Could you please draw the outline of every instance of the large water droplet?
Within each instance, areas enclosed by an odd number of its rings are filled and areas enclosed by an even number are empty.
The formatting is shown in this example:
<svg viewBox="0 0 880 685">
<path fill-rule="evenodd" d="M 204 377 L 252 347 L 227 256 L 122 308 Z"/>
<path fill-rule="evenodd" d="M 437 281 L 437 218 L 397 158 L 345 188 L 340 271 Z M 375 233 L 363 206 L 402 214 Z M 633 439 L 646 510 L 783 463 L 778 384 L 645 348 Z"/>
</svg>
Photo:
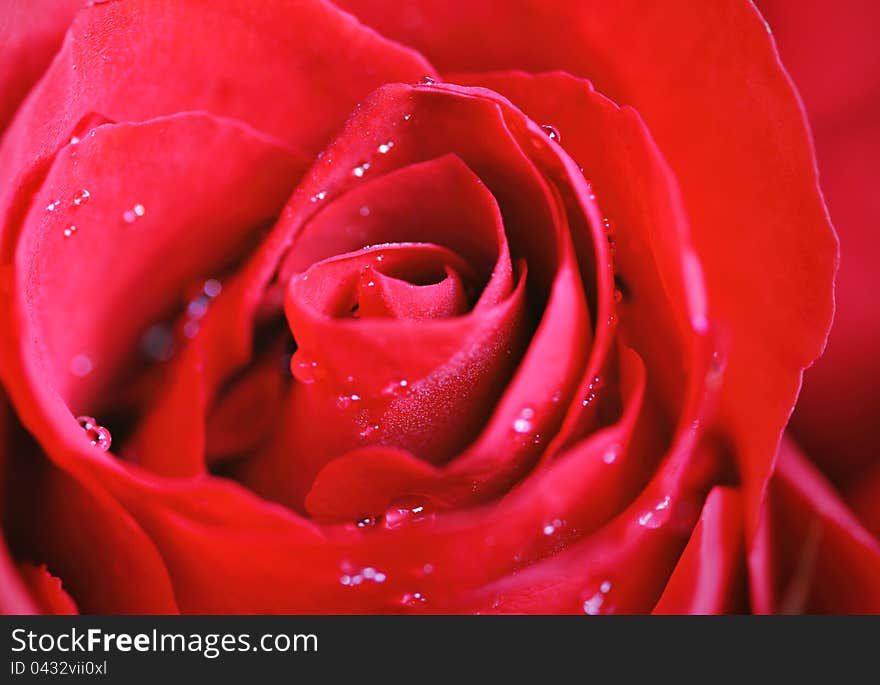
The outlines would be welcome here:
<svg viewBox="0 0 880 685">
<path fill-rule="evenodd" d="M 559 131 L 553 126 L 549 124 L 545 124 L 540 127 L 546 134 L 550 140 L 552 140 L 558 143 L 561 141 L 561 137 Z"/>
<path fill-rule="evenodd" d="M 356 177 L 360 178 L 364 176 L 365 173 L 369 170 L 370 166 L 370 162 L 364 162 L 352 169 L 352 174 Z"/>
<path fill-rule="evenodd" d="M 377 151 L 381 154 L 387 154 L 394 146 L 394 142 L 390 140 L 384 143 L 383 143 L 378 146 Z"/>
<path fill-rule="evenodd" d="M 70 224 L 63 232 L 64 237 L 69 238 L 78 230 L 76 225 Z"/>
<path fill-rule="evenodd" d="M 384 517 L 386 528 L 394 528 L 403 524 L 418 521 L 426 518 L 429 514 L 428 502 L 423 498 L 412 496 L 397 499 L 391 502 L 386 510 Z"/>
<path fill-rule="evenodd" d="M 110 449 L 112 438 L 109 430 L 99 425 L 94 417 L 86 416 L 78 416 L 76 420 L 86 433 L 87 438 L 93 445 L 106 452 Z"/>
</svg>

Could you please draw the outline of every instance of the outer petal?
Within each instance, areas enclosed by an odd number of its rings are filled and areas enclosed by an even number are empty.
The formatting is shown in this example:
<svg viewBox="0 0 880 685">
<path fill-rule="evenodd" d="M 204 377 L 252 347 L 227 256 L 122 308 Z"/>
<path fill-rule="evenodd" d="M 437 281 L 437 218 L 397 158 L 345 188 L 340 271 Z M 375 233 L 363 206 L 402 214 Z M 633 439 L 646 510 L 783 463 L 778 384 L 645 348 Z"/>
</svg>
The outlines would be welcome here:
<svg viewBox="0 0 880 685">
<path fill-rule="evenodd" d="M 740 495 L 734 488 L 718 486 L 708 496 L 699 521 L 653 613 L 664 614 L 711 614 L 741 612 L 747 609 L 746 577 L 744 559 L 744 536 Z"/>
<path fill-rule="evenodd" d="M 633 104 L 642 115 L 679 180 L 697 248 L 705 270 L 712 312 L 728 326 L 732 345 L 721 411 L 734 439 L 746 490 L 747 518 L 752 520 L 783 429 L 794 403 L 802 371 L 821 351 L 832 313 L 831 284 L 836 265 L 836 244 L 818 191 L 813 156 L 801 107 L 756 9 L 749 3 L 737 0 L 697 3 L 686 0 L 647 4 L 641 0 L 615 2 L 520 0 L 477 0 L 469 3 L 466 20 L 449 12 L 443 0 L 419 0 L 400 12 L 391 0 L 342 0 L 340 4 L 383 33 L 423 51 L 442 72 L 520 68 L 535 71 L 562 69 L 592 80 L 599 90 L 623 105 Z"/>
<path fill-rule="evenodd" d="M 802 94 L 813 126 L 823 190 L 841 239 L 841 267 L 836 290 L 837 309 L 828 349 L 821 360 L 805 375 L 805 387 L 792 420 L 791 432 L 809 455 L 845 491 L 861 487 L 863 470 L 878 461 L 880 441 L 880 395 L 876 392 L 875 379 L 880 378 L 880 309 L 876 305 L 876 272 L 880 257 L 880 197 L 876 191 L 876 160 L 880 158 L 880 53 L 876 46 L 876 27 L 880 21 L 880 4 L 867 0 L 814 0 L 807 3 L 761 0 L 758 5 L 769 21 L 784 61 Z"/>
<path fill-rule="evenodd" d="M 84 0 L 6 0 L 0 10 L 0 36 L 4 36 L 0 48 L 0 137 L 27 93 L 42 75 L 60 46 L 64 35 L 76 11 L 84 5 Z"/>
<path fill-rule="evenodd" d="M 749 550 L 749 564 L 752 607 L 756 613 L 880 613 L 880 542 L 866 531 L 839 498 L 833 488 L 788 438 L 780 448 L 778 472 L 772 478 L 753 544 Z"/>
</svg>

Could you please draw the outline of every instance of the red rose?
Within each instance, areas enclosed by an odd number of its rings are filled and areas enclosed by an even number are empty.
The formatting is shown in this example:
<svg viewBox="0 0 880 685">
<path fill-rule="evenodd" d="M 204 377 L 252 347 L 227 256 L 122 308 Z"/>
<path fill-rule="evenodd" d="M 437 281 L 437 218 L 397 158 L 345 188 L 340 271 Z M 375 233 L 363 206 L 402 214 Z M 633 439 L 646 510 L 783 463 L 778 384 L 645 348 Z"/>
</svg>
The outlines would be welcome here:
<svg viewBox="0 0 880 685">
<path fill-rule="evenodd" d="M 6 563 L 3 598 L 9 610 L 108 612 L 583 612 L 862 611 L 880 608 L 877 546 L 804 459 L 776 452 L 805 368 L 821 352 L 831 316 L 837 245 L 820 196 L 803 112 L 758 12 L 747 2 L 604 3 L 470 2 L 457 12 L 445 2 L 219 2 L 93 2 L 78 13 L 51 65 L 23 102 L 3 138 L 0 167 L 8 171 L 0 192 L 0 360 L 10 407 L 4 427 Z M 843 561 L 852 580 L 844 587 L 804 582 Z"/>
</svg>

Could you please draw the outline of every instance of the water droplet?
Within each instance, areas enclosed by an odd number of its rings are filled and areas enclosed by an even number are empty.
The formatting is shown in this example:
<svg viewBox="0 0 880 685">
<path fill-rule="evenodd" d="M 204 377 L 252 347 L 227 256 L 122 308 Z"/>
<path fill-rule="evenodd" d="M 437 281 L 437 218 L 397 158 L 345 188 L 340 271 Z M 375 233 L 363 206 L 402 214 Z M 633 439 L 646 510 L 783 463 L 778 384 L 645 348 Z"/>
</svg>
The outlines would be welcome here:
<svg viewBox="0 0 880 685">
<path fill-rule="evenodd" d="M 133 210 L 134 214 L 138 217 L 143 217 L 145 214 L 145 209 L 144 205 L 140 204 L 136 204 L 133 208 Z"/>
<path fill-rule="evenodd" d="M 544 535 L 549 536 L 554 534 L 557 530 L 563 526 L 562 520 L 557 518 L 552 520 L 551 522 L 544 525 L 543 530 Z"/>
<path fill-rule="evenodd" d="M 605 594 L 607 594 L 610 590 L 612 585 L 610 581 L 606 580 L 601 583 L 600 587 L 600 591 Z"/>
<path fill-rule="evenodd" d="M 80 206 L 86 204 L 90 198 L 90 192 L 86 189 L 82 189 L 74 198 L 73 202 L 75 206 Z"/>
<path fill-rule="evenodd" d="M 204 284 L 203 291 L 208 297 L 213 298 L 218 296 L 222 291 L 222 286 L 221 282 L 215 279 L 208 279 Z"/>
<path fill-rule="evenodd" d="M 355 525 L 359 528 L 367 528 L 372 527 L 376 525 L 377 521 L 376 517 L 372 515 L 364 515 L 355 522 Z"/>
<path fill-rule="evenodd" d="M 310 197 L 310 202 L 315 203 L 322 200 L 326 198 L 327 194 L 327 191 L 320 191 Z"/>
<path fill-rule="evenodd" d="M 363 162 L 363 163 L 355 167 L 352 172 L 354 176 L 359 178 L 363 177 L 365 173 L 369 170 L 370 166 L 370 162 Z"/>
<path fill-rule="evenodd" d="M 382 391 L 382 394 L 387 397 L 390 396 L 395 396 L 406 390 L 410 384 L 406 379 L 402 379 L 398 381 L 393 381 L 386 386 Z"/>
<path fill-rule="evenodd" d="M 49 203 L 46 207 L 46 211 L 53 212 L 60 204 L 60 200 L 56 200 L 56 201 Z"/>
<path fill-rule="evenodd" d="M 408 114 L 404 114 L 403 117 L 404 121 L 409 121 L 411 120 L 413 115 L 410 113 L 406 113 Z"/>
<path fill-rule="evenodd" d="M 552 394 L 551 398 L 551 402 L 556 403 L 558 403 L 561 399 L 562 395 L 562 391 L 561 390 L 557 390 Z"/>
<path fill-rule="evenodd" d="M 604 595 L 600 592 L 598 592 L 590 598 L 584 601 L 583 608 L 584 613 L 591 615 L 598 615 L 604 602 Z"/>
<path fill-rule="evenodd" d="M 336 404 L 339 409 L 349 409 L 354 404 L 360 401 L 361 397 L 357 394 L 352 394 L 348 395 L 340 395 L 337 399 Z"/>
<path fill-rule="evenodd" d="M 532 430 L 533 425 L 531 420 L 534 416 L 534 411 L 531 407 L 526 407 L 521 410 L 519 417 L 513 422 L 513 430 L 517 433 L 526 433 Z"/>
<path fill-rule="evenodd" d="M 613 464 L 616 460 L 618 454 L 619 446 L 617 445 L 610 445 L 606 450 L 603 455 L 603 462 L 606 464 Z"/>
<path fill-rule="evenodd" d="M 724 361 L 716 350 L 712 355 L 706 377 L 706 384 L 710 389 L 714 389 L 719 386 L 723 376 L 724 368 Z"/>
<path fill-rule="evenodd" d="M 388 141 L 383 143 L 378 146 L 377 151 L 381 154 L 387 154 L 394 146 L 394 141 Z"/>
<path fill-rule="evenodd" d="M 318 362 L 306 357 L 299 349 L 293 356 L 291 360 L 291 371 L 294 377 L 303 384 L 311 384 L 318 380 L 320 373 Z"/>
<path fill-rule="evenodd" d="M 127 223 L 132 223 L 137 219 L 136 215 L 133 210 L 126 210 L 123 214 L 123 220 Z"/>
<path fill-rule="evenodd" d="M 72 135 L 69 141 L 71 145 L 75 145 L 79 143 L 80 142 L 80 138 L 75 135 Z"/>
<path fill-rule="evenodd" d="M 86 435 L 92 445 L 97 447 L 103 451 L 108 451 L 112 442 L 112 437 L 109 430 L 99 425 L 94 417 L 86 416 L 78 416 L 76 420 L 86 433 Z"/>
<path fill-rule="evenodd" d="M 400 600 L 402 605 L 413 607 L 425 604 L 427 599 L 423 593 L 419 592 L 414 592 L 410 593 L 405 593 Z"/>
<path fill-rule="evenodd" d="M 359 212 L 360 216 L 365 217 L 369 216 L 370 214 L 370 208 L 367 206 L 364 206 L 360 207 Z"/>
<path fill-rule="evenodd" d="M 433 564 L 429 563 L 427 563 L 423 565 L 422 570 L 423 574 L 427 575 L 433 573 L 434 569 L 434 568 Z"/>
<path fill-rule="evenodd" d="M 77 354 L 69 361 L 69 371 L 75 376 L 80 377 L 84 377 L 91 373 L 93 369 L 93 364 L 90 358 L 83 354 Z"/>
<path fill-rule="evenodd" d="M 360 438 L 365 439 L 369 438 L 376 435 L 380 431 L 380 426 L 377 424 L 367 424 L 359 433 Z"/>
<path fill-rule="evenodd" d="M 387 528 L 395 528 L 403 524 L 422 520 L 429 515 L 428 504 L 425 499 L 418 497 L 402 497 L 391 502 L 385 512 L 384 519 Z"/>
<path fill-rule="evenodd" d="M 436 80 L 432 77 L 427 74 L 420 79 L 419 84 L 424 85 L 436 85 Z"/>
<path fill-rule="evenodd" d="M 641 526 L 654 529 L 659 527 L 664 524 L 669 517 L 669 512 L 670 496 L 665 496 L 663 500 L 655 506 L 654 510 L 648 512 L 639 517 L 639 523 Z"/>
<path fill-rule="evenodd" d="M 63 232 L 64 237 L 69 238 L 78 230 L 76 225 L 70 224 Z"/>
<path fill-rule="evenodd" d="M 546 134 L 550 140 L 552 140 L 558 143 L 561 141 L 561 137 L 559 131 L 553 126 L 549 124 L 545 124 L 540 127 Z"/>
</svg>

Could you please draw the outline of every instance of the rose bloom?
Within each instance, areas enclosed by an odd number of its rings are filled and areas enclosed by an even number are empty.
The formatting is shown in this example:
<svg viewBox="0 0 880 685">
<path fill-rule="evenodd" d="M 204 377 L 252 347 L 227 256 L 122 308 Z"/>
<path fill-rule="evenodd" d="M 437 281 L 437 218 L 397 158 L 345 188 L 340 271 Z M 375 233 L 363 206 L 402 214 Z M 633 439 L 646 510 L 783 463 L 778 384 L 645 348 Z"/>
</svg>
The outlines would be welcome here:
<svg viewBox="0 0 880 685">
<path fill-rule="evenodd" d="M 2 4 L 0 196 L 0 466 L 3 514 L 0 601 L 5 612 L 91 613 L 188 612 L 579 613 L 880 612 L 880 547 L 846 499 L 867 518 L 877 486 L 876 454 L 852 456 L 830 482 L 784 433 L 804 371 L 821 353 L 832 319 L 838 245 L 821 195 L 806 116 L 761 14 L 745 0 L 557 1 L 226 0 L 12 0 Z M 798 420 L 803 437 L 823 410 L 814 400 Z M 873 489 L 854 493 L 873 466 Z M 831 395 L 832 416 L 850 405 Z"/>
</svg>

